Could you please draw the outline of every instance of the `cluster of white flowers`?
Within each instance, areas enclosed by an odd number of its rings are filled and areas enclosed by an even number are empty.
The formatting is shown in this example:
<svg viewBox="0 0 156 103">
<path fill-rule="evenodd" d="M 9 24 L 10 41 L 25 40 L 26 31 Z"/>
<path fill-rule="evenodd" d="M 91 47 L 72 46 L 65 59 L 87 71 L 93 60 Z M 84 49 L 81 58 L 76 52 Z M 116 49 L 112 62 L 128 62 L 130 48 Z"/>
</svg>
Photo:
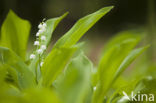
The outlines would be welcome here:
<svg viewBox="0 0 156 103">
<path fill-rule="evenodd" d="M 39 29 L 37 33 L 36 34 L 37 39 L 36 40 L 34 43 L 35 47 L 36 45 L 38 49 L 37 49 L 35 54 L 31 54 L 30 57 L 30 59 L 35 59 L 36 58 L 36 54 L 35 56 L 36 52 L 38 55 L 41 55 L 46 49 L 47 48 L 46 45 L 42 44 L 43 41 L 46 41 L 46 37 L 43 33 L 45 32 L 47 26 L 46 23 L 43 22 L 39 24 L 38 27 Z M 40 62 L 40 66 L 44 65 L 43 64 L 43 62 Z"/>
</svg>

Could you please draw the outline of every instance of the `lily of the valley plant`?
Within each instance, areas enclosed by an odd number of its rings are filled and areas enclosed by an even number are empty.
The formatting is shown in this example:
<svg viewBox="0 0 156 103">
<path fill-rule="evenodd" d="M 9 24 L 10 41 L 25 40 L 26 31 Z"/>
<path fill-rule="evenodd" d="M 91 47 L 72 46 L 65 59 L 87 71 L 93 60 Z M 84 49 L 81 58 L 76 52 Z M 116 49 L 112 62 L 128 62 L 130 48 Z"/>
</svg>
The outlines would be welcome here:
<svg viewBox="0 0 156 103">
<path fill-rule="evenodd" d="M 133 81 L 126 82 L 121 75 L 126 68 L 134 61 L 136 57 L 140 55 L 148 46 L 146 46 L 135 49 L 136 46 L 139 42 L 141 40 L 140 35 L 138 35 L 133 32 L 126 31 L 120 33 L 109 41 L 104 47 L 99 64 L 97 66 L 93 66 L 93 64 L 84 54 L 82 49 L 83 43 L 77 43 L 80 39 L 91 27 L 113 8 L 112 6 L 101 9 L 78 20 L 73 27 L 58 40 L 52 47 L 50 52 L 46 51 L 51 41 L 53 32 L 63 18 L 67 16 L 68 13 L 66 13 L 62 16 L 42 21 L 38 26 L 38 31 L 36 34 L 36 39 L 34 42 L 34 48 L 30 54 L 28 54 L 27 49 L 27 45 L 31 26 L 29 22 L 20 18 L 12 11 L 9 12 L 6 18 L 1 27 L 0 40 L 0 103 L 115 103 L 119 102 L 122 96 L 123 96 L 119 90 L 122 90 L 124 86 L 131 84 L 130 89 L 124 89 L 125 92 L 129 90 L 137 90 L 137 85 L 140 81 L 135 82 Z M 144 90 L 144 88 L 140 88 L 139 91 Z M 132 82 L 134 82 L 132 86 Z M 116 84 L 120 84 L 120 86 Z"/>
</svg>

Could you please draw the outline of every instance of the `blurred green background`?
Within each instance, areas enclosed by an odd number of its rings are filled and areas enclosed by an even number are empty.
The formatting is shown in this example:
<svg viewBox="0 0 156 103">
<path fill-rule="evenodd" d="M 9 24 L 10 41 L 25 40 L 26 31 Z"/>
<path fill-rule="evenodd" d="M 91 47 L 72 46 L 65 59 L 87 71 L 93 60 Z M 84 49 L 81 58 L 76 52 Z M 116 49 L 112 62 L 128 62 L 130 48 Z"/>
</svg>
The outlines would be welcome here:
<svg viewBox="0 0 156 103">
<path fill-rule="evenodd" d="M 0 25 L 1 25 L 5 18 L 9 10 L 10 9 L 11 9 L 22 18 L 29 20 L 32 24 L 31 37 L 35 37 L 34 35 L 36 34 L 37 30 L 37 26 L 43 19 L 44 18 L 50 18 L 59 16 L 63 14 L 64 12 L 69 11 L 70 14 L 62 21 L 56 30 L 53 36 L 53 40 L 55 41 L 62 35 L 69 30 L 72 26 L 78 19 L 103 7 L 107 6 L 114 5 L 115 7 L 112 11 L 105 16 L 84 36 L 85 40 L 88 40 L 94 49 L 95 50 L 90 50 L 91 57 L 90 58 L 94 61 L 96 61 L 97 54 L 101 47 L 104 42 L 108 40 L 108 38 L 120 31 L 139 28 L 146 28 L 150 31 L 149 35 L 153 35 L 149 37 L 149 41 L 153 44 L 152 41 L 156 40 L 154 38 L 151 42 L 151 40 L 154 36 L 155 18 L 155 9 L 156 1 L 154 0 L 0 0 Z"/>
</svg>

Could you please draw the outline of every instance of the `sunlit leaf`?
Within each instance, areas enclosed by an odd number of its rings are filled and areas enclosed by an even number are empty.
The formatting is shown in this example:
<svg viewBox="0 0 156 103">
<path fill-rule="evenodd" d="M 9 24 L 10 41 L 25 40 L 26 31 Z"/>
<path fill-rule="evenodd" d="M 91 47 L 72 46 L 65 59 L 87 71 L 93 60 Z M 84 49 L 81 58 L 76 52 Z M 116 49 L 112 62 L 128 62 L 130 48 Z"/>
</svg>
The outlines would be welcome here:
<svg viewBox="0 0 156 103">
<path fill-rule="evenodd" d="M 20 97 L 19 97 L 18 101 L 20 102 L 18 103 L 62 103 L 56 93 L 52 90 L 51 90 L 44 88 L 39 88 L 41 89 L 36 88 L 34 89 L 28 89 L 23 92 L 24 96 Z"/>
<path fill-rule="evenodd" d="M 76 50 L 78 48 L 74 47 L 70 47 L 72 48 L 63 48 L 53 49 L 49 55 L 45 58 L 44 63 L 41 69 L 42 73 L 42 84 L 45 86 L 50 86 L 52 83 L 56 78 L 62 71 L 65 67 L 67 63 L 68 63 L 70 58 L 71 58 L 73 54 Z"/>
<path fill-rule="evenodd" d="M 18 17 L 14 12 L 10 10 L 7 17 L 6 18 L 1 28 L 1 36 L 0 45 L 5 46 L 3 47 L 7 47 L 11 49 L 19 56 L 24 60 L 25 60 L 26 52 L 27 48 L 27 44 L 30 30 L 31 26 L 29 22 Z"/>
<path fill-rule="evenodd" d="M 98 76 L 97 89 L 94 94 L 93 101 L 93 102 L 102 103 L 103 99 L 104 101 L 104 96 L 106 96 L 107 92 L 111 87 L 111 83 L 113 83 L 114 77 L 116 74 L 120 65 L 123 61 L 129 54 L 131 51 L 137 44 L 140 39 L 139 37 L 131 34 L 125 36 L 124 34 L 121 34 L 115 37 L 105 46 L 106 50 L 105 49 L 101 60 L 99 64 L 98 71 Z M 98 98 L 98 101 L 95 100 Z M 104 84 L 106 85 L 103 85 Z"/>
<path fill-rule="evenodd" d="M 128 54 L 128 55 L 123 61 L 120 65 L 117 71 L 116 72 L 115 77 L 114 75 L 114 80 L 117 79 L 118 76 L 131 64 L 136 58 L 137 57 L 149 47 L 150 46 L 144 46 L 146 47 L 139 48 L 132 51 Z"/>
<path fill-rule="evenodd" d="M 54 46 L 54 48 L 61 47 L 61 46 L 64 47 L 69 47 L 75 44 L 76 44 L 76 43 L 89 29 L 101 18 L 113 8 L 113 6 L 109 6 L 111 7 L 105 7 L 97 11 L 96 12 L 86 16 L 77 21 L 75 25 L 62 37 L 58 40 Z"/>
</svg>

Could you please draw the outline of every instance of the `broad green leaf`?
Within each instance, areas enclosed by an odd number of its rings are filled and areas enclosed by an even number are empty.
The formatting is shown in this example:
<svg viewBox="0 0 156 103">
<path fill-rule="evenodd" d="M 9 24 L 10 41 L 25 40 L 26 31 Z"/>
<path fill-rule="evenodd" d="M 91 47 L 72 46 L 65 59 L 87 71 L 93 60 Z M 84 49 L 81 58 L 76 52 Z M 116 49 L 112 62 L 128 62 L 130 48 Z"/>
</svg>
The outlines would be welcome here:
<svg viewBox="0 0 156 103">
<path fill-rule="evenodd" d="M 136 57 L 140 55 L 145 49 L 146 51 L 147 46 L 133 50 L 129 53 L 128 54 L 122 61 L 120 64 L 120 66 L 114 71 L 109 71 L 108 73 L 107 71 L 105 72 L 109 74 L 109 75 L 105 74 L 103 75 L 106 75 L 105 78 L 107 77 L 109 81 L 105 81 L 105 82 L 100 81 L 97 87 L 98 87 L 96 91 L 95 92 L 94 96 L 96 96 L 93 98 L 97 97 L 101 97 L 101 98 L 101 102 L 100 100 L 96 103 L 102 103 L 103 98 L 102 97 L 103 96 L 105 96 L 110 87 L 111 87 L 120 74 L 134 61 Z M 106 87 L 105 85 L 103 89 L 102 84 L 103 82 L 103 84 L 105 83 Z M 111 72 L 114 72 L 112 73 L 111 74 L 110 76 L 110 73 Z M 111 68 L 110 70 L 112 70 Z M 105 80 L 107 80 L 106 78 Z"/>
<path fill-rule="evenodd" d="M 123 102 L 127 103 L 124 101 L 128 101 L 127 100 L 123 99 L 123 91 L 130 96 L 132 91 L 135 92 L 134 90 L 136 87 L 136 86 L 140 80 L 140 78 L 135 78 L 134 80 L 130 80 L 122 76 L 120 76 L 113 85 L 112 89 L 114 89 L 115 90 L 111 93 L 113 94 L 110 94 L 108 99 L 107 102 L 107 103 L 111 103 L 109 102 L 114 103 L 125 103 Z M 138 90 L 136 90 L 137 92 L 141 90 L 143 88 L 139 86 Z"/>
<path fill-rule="evenodd" d="M 6 83 L 13 85 L 16 87 L 20 87 L 18 85 L 18 77 L 17 73 L 15 69 L 11 68 L 12 67 L 6 64 L 2 64 L 0 67 L 0 68 L 5 69 L 5 72 L 2 74 L 5 74 L 5 78 L 4 78 Z M 0 61 L 1 63 L 1 59 Z M 1 56 L 0 55 L 0 57 L 1 57 Z"/>
<path fill-rule="evenodd" d="M 47 36 L 46 37 L 46 41 L 43 41 L 43 45 L 49 46 L 48 45 L 52 37 L 52 34 L 59 23 L 68 13 L 65 13 L 65 14 L 61 16 L 56 18 L 48 19 L 46 22 L 47 25 L 46 30 L 43 35 Z M 29 67 L 34 74 L 36 74 L 36 68 L 38 67 L 39 63 L 39 56 L 37 55 L 35 59 L 31 61 L 30 65 L 29 66 Z"/>
<path fill-rule="evenodd" d="M 9 49 L 4 47 L 0 47 L 0 57 L 1 55 L 0 59 L 1 57 L 0 61 L 1 60 L 0 62 L 4 64 L 8 64 L 6 65 L 10 66 L 11 69 L 15 69 L 13 70 L 16 71 L 18 79 L 18 82 L 17 80 L 19 88 L 21 89 L 33 87 L 37 84 L 36 83 L 35 78 L 33 74 L 28 68 L 26 64 L 22 61 L 20 57 L 15 54 L 17 53 L 15 53 Z"/>
<path fill-rule="evenodd" d="M 138 90 L 140 85 L 141 86 L 141 90 L 139 90 L 141 93 L 149 94 L 153 94 L 156 95 L 156 87 L 155 89 L 156 85 L 156 78 L 153 77 L 149 75 L 149 76 L 144 77 L 140 82 L 139 80 L 139 82 L 136 86 L 134 90 L 137 94 Z"/>
<path fill-rule="evenodd" d="M 94 94 L 93 101 L 93 103 L 98 102 L 96 103 L 102 103 L 103 100 L 106 95 L 107 92 L 110 87 L 110 83 L 113 81 L 113 77 L 115 74 L 118 68 L 124 59 L 129 53 L 137 44 L 140 39 L 138 36 L 130 35 L 125 36 L 122 34 L 119 35 L 111 40 L 106 46 L 103 55 L 98 67 L 97 78 L 98 78 L 97 85 L 97 89 Z M 97 102 L 96 100 L 98 98 L 99 98 Z M 108 45 L 110 46 L 107 46 Z"/>
<path fill-rule="evenodd" d="M 49 43 L 51 39 L 52 35 L 52 34 L 57 26 L 61 21 L 61 20 L 67 16 L 68 12 L 62 15 L 62 16 L 50 19 L 49 19 L 45 22 L 47 25 L 46 30 L 43 34 L 45 37 L 46 35 L 46 41 L 43 41 L 43 44 L 47 46 L 48 46 Z"/>
<path fill-rule="evenodd" d="M 18 98 L 19 103 L 61 103 L 60 99 L 59 98 L 55 92 L 53 90 L 44 88 L 35 88 L 31 89 L 28 89 L 23 91 L 23 93 L 24 95 L 20 97 L 19 96 L 19 100 Z"/>
<path fill-rule="evenodd" d="M 19 92 L 17 89 L 13 88 L 13 86 L 7 83 L 3 80 L 3 82 L 0 81 L 0 103 L 17 103 L 17 100 L 16 102 L 14 101 L 18 99 L 16 97 Z M 2 69 L 3 68 L 0 68 L 0 73 Z M 4 74 L 4 70 L 3 72 L 2 76 Z M 5 69 L 4 67 L 5 72 L 7 72 Z M 0 74 L 1 76 L 1 72 Z"/>
<path fill-rule="evenodd" d="M 76 50 L 78 48 L 76 47 L 72 47 L 70 48 L 61 48 L 53 49 L 49 55 L 45 58 L 44 63 L 41 69 L 42 73 L 42 79 L 41 81 L 44 86 L 51 86 L 52 83 L 56 78 L 62 71 L 65 67 L 69 60 L 72 56 Z"/>
<path fill-rule="evenodd" d="M 113 56 L 111 55 L 115 53 L 113 53 L 115 48 L 117 49 L 119 47 L 113 47 L 114 45 L 119 44 L 123 41 L 130 41 L 134 42 L 130 45 L 133 46 L 129 48 L 130 47 L 126 46 L 128 47 L 128 49 L 126 49 L 127 52 L 128 50 L 129 49 L 129 52 L 140 40 L 140 34 L 139 36 L 137 31 L 124 31 L 120 32 L 116 35 L 110 40 L 109 41 L 105 46 L 104 44 L 104 47 L 102 51 L 102 55 L 100 56 L 104 57 L 100 60 L 104 62 L 100 64 L 104 64 L 102 65 L 104 66 L 108 64 L 111 64 L 110 61 L 114 62 L 112 61 L 114 60 L 107 60 L 110 59 L 105 57 L 108 57 Z M 98 81 L 98 75 L 97 73 L 93 73 L 92 80 L 92 85 L 95 86 L 96 86 L 96 85 Z M 94 71 L 96 70 L 98 69 L 94 69 Z M 101 72 L 103 71 L 98 70 Z M 106 62 L 108 61 L 109 63 Z M 100 67 L 103 68 L 105 67 Z M 100 69 L 103 70 L 105 69 Z"/>
<path fill-rule="evenodd" d="M 93 67 L 92 63 L 88 59 L 83 53 L 80 54 L 70 62 L 65 71 L 64 76 L 63 75 L 60 81 L 59 79 L 59 82 L 56 87 L 59 93 L 60 97 L 62 97 L 62 101 L 64 101 L 64 103 L 82 103 L 87 100 L 86 99 L 88 96 L 88 92 L 91 88 L 90 86 L 90 82 L 91 70 Z"/>
<path fill-rule="evenodd" d="M 137 35 L 141 33 L 133 30 L 128 30 L 130 31 L 124 31 L 117 33 L 114 37 L 113 36 L 111 40 L 109 40 L 109 42 L 105 45 L 104 50 L 104 51 L 108 49 L 114 45 L 120 43 L 121 43 L 121 41 L 129 39 L 130 40 L 131 39 L 135 39 L 139 42 L 141 38 L 140 39 L 140 35 Z"/>
<path fill-rule="evenodd" d="M 113 6 L 109 6 L 111 7 L 105 7 L 99 10 L 94 13 L 93 13 L 82 18 L 78 21 L 76 23 L 65 35 L 58 40 L 54 46 L 54 48 L 61 47 L 69 47 L 75 44 L 76 44 L 76 43 L 89 29 L 101 18 L 113 8 Z"/>
<path fill-rule="evenodd" d="M 14 12 L 10 10 L 7 17 L 6 18 L 1 28 L 1 36 L 0 45 L 5 46 L 3 47 L 7 47 L 11 49 L 19 56 L 24 60 L 25 60 L 26 51 L 27 47 L 27 43 L 28 39 L 31 26 L 29 22 L 18 17 Z"/>
<path fill-rule="evenodd" d="M 1 64 L 0 67 L 0 83 L 1 85 L 4 81 L 5 77 L 7 73 L 6 67 L 5 66 Z"/>
<path fill-rule="evenodd" d="M 4 81 L 7 83 L 15 86 L 18 87 L 18 79 L 17 75 L 16 70 L 15 70 L 12 68 L 10 68 L 12 67 L 6 64 L 4 64 L 3 59 L 3 55 L 0 51 L 0 83 L 2 79 L 4 83 Z M 3 69 L 3 73 L 2 71 Z M 1 82 L 0 84 L 2 84 Z"/>
<path fill-rule="evenodd" d="M 143 77 L 151 75 L 151 76 L 156 77 L 155 73 L 156 75 L 156 63 L 155 62 L 151 62 L 151 58 L 149 61 L 148 55 L 148 51 L 147 51 L 143 54 L 145 55 L 143 55 L 137 59 L 137 63 L 133 65 L 133 69 L 131 70 L 131 74 L 130 72 L 128 76 L 127 74 L 128 77 L 132 79 L 137 78 L 143 78 Z"/>
<path fill-rule="evenodd" d="M 19 92 L 15 92 L 17 91 L 13 88 L 6 88 L 6 85 L 5 88 L 0 88 L 1 92 L 0 90 L 0 103 L 62 103 L 57 95 L 53 90 L 45 88 L 35 88 L 27 89 Z"/>
<path fill-rule="evenodd" d="M 129 54 L 123 61 L 116 72 L 115 77 L 114 75 L 113 80 L 111 84 L 113 84 L 121 73 L 130 65 L 133 60 L 134 62 L 134 59 L 138 56 L 144 51 L 146 50 L 148 46 L 144 46 L 146 47 L 139 48 L 134 50 L 129 53 Z M 134 90 L 136 91 L 136 93 L 142 89 L 144 87 L 142 86 L 136 89 L 138 90 Z M 132 83 L 133 85 L 136 83 Z M 138 81 L 137 78 L 136 81 Z M 131 87 L 132 89 L 132 84 Z M 139 77 L 138 79 L 140 79 Z M 123 91 L 123 88 L 122 89 Z"/>
<path fill-rule="evenodd" d="M 113 47 L 105 51 L 104 54 L 101 60 L 99 65 L 98 70 L 99 77 L 98 77 L 101 82 L 105 82 L 106 85 L 106 82 L 110 82 L 110 81 L 112 77 L 108 78 L 105 77 L 110 76 L 112 76 L 116 71 L 120 64 L 123 60 L 134 47 L 138 41 L 139 40 L 133 39 L 126 39 L 128 40 L 121 41 L 121 43 L 119 44 L 115 44 L 117 45 L 111 46 Z"/>
<path fill-rule="evenodd" d="M 127 84 L 127 87 L 118 88 L 118 90 L 116 94 L 117 95 L 118 93 L 118 99 L 117 97 L 114 101 L 113 99 L 113 103 L 127 103 L 131 102 L 125 99 L 122 99 L 123 95 L 123 93 L 121 92 L 125 91 L 129 97 L 130 98 L 132 98 L 131 94 L 133 91 L 134 95 L 137 95 L 139 92 L 140 96 L 141 94 L 145 94 L 150 95 L 148 94 L 156 95 L 156 88 L 155 90 L 156 84 L 156 79 L 151 76 L 147 76 L 149 77 L 145 77 L 138 81 L 137 80 L 134 82 L 130 82 L 128 86 Z M 147 98 L 142 98 L 145 100 L 141 101 L 140 99 L 140 102 L 138 100 L 137 103 L 148 103 L 147 102 L 145 99 Z M 150 100 L 152 100 L 151 98 Z"/>
<path fill-rule="evenodd" d="M 132 63 L 136 58 L 137 57 L 146 50 L 149 46 L 144 46 L 146 47 L 139 48 L 132 51 L 128 54 L 128 55 L 123 61 L 116 72 L 116 74 L 115 74 L 113 82 L 117 79 L 120 74 Z"/>
</svg>

